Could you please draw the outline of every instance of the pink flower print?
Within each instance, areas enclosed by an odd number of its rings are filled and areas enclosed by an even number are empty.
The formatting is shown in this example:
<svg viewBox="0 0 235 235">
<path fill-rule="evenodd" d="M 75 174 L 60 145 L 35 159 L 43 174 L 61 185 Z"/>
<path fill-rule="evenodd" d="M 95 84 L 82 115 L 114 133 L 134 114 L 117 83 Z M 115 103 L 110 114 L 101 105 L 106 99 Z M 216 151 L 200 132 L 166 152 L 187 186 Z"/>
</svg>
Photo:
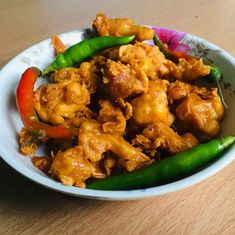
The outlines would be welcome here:
<svg viewBox="0 0 235 235">
<path fill-rule="evenodd" d="M 159 38 L 171 51 L 180 52 L 187 54 L 190 52 L 191 48 L 187 45 L 181 42 L 184 38 L 186 35 L 186 33 L 168 29 L 164 28 L 154 27 L 153 28 L 155 32 L 158 36 Z"/>
</svg>

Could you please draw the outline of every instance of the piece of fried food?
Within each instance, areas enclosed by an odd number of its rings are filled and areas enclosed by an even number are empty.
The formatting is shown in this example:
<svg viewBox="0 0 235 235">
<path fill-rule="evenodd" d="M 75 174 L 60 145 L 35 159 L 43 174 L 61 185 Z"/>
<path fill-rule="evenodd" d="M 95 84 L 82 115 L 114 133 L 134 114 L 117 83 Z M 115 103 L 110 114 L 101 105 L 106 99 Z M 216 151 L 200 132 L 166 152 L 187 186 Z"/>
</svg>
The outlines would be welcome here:
<svg viewBox="0 0 235 235">
<path fill-rule="evenodd" d="M 219 123 L 223 117 L 224 109 L 223 105 L 215 87 L 214 89 L 210 90 L 203 94 L 198 94 L 194 92 L 190 93 L 176 108 L 176 113 L 178 124 L 178 128 L 183 131 L 189 131 L 195 134 L 200 141 L 208 141 L 216 137 L 219 133 L 220 129 L 220 125 Z"/>
<path fill-rule="evenodd" d="M 43 121 L 56 125 L 65 123 L 65 119 L 70 119 L 74 118 L 77 112 L 85 110 L 86 106 L 90 103 L 90 94 L 85 85 L 82 85 L 78 82 L 62 82 L 60 83 L 48 84 L 44 84 L 39 87 L 34 93 L 33 105 L 38 114 Z"/>
<path fill-rule="evenodd" d="M 61 69 L 52 74 L 51 79 L 52 81 L 57 83 L 69 81 L 78 82 L 82 85 L 84 84 L 90 93 L 95 93 L 96 90 L 98 85 L 99 79 L 99 78 L 96 73 L 97 68 L 95 64 L 97 63 L 98 59 L 98 57 L 96 57 L 96 61 L 94 58 L 91 62 L 82 62 L 79 68 L 67 67 Z"/>
<path fill-rule="evenodd" d="M 131 101 L 131 103 L 133 111 L 133 115 L 131 119 L 132 119 L 137 126 L 146 126 L 151 123 L 156 122 L 158 121 L 163 122 L 168 126 L 169 126 L 173 123 L 174 119 L 174 115 L 171 113 L 168 105 L 167 94 L 166 94 L 169 83 L 167 80 L 157 79 L 149 82 L 149 87 L 146 93 L 138 96 Z"/>
<path fill-rule="evenodd" d="M 151 154 L 155 154 L 155 153 L 159 147 L 160 147 L 166 151 L 171 154 L 175 154 L 182 151 L 186 150 L 198 144 L 198 140 L 190 133 L 186 133 L 180 136 L 171 128 L 169 126 L 162 122 L 155 122 L 151 124 L 146 128 L 145 128 L 141 135 L 137 135 L 137 136 L 132 142 L 134 145 L 141 146 L 146 150 L 150 151 Z"/>
<path fill-rule="evenodd" d="M 167 66 L 167 60 L 162 52 L 161 52 L 157 46 L 151 46 L 147 44 L 139 42 L 137 42 L 133 45 L 129 44 L 128 45 L 124 45 L 119 48 L 119 59 L 122 63 L 126 64 L 130 64 L 133 66 L 137 66 L 143 70 L 146 74 L 149 79 L 154 79 L 157 77 L 161 77 L 164 75 L 169 74 L 169 70 Z"/>
<path fill-rule="evenodd" d="M 185 98 L 191 93 L 195 93 L 198 94 L 203 97 L 208 95 L 208 91 L 206 87 L 199 87 L 195 85 L 190 84 L 190 83 L 177 80 L 175 82 L 171 83 L 167 91 L 168 100 L 170 104 L 171 104 L 177 101 L 177 102 L 181 101 Z"/>
<path fill-rule="evenodd" d="M 150 160 L 149 157 L 144 154 L 138 149 L 134 147 L 130 144 L 118 134 L 114 133 L 105 133 L 103 132 L 101 124 L 94 120 L 88 120 L 82 124 L 79 130 L 78 141 L 78 145 L 83 147 L 84 152 L 84 156 L 92 162 L 96 162 L 101 160 L 103 153 L 110 151 L 116 155 L 118 159 L 117 161 L 117 165 L 122 168 L 128 171 L 132 171 L 141 167 L 146 164 L 148 164 Z"/>
<path fill-rule="evenodd" d="M 133 35 L 131 34 L 136 35 L 136 40 L 141 41 L 152 39 L 154 35 L 154 30 L 149 28 L 134 24 L 134 23 L 131 19 L 125 18 L 117 18 L 111 19 L 107 18 L 104 14 L 100 13 L 98 14 L 97 14 L 95 19 L 93 23 L 97 30 L 99 35 L 102 36 L 118 36 Z"/>
<path fill-rule="evenodd" d="M 34 155 L 36 150 L 37 150 L 40 145 L 42 140 L 40 139 L 38 135 L 35 135 L 31 133 L 24 128 L 22 128 L 19 134 L 20 151 L 25 155 Z"/>
<path fill-rule="evenodd" d="M 50 156 L 40 156 L 42 157 L 33 156 L 32 161 L 34 166 L 35 166 L 45 173 L 46 174 L 48 174 L 50 168 L 53 160 L 54 159 Z"/>
<path fill-rule="evenodd" d="M 125 65 L 120 62 L 116 62 L 111 60 L 107 60 L 107 65 L 104 71 L 103 82 L 106 86 L 110 95 L 116 98 L 122 98 L 124 99 L 131 96 L 146 92 L 148 88 L 148 85 L 149 81 L 145 73 L 142 69 L 137 66 L 133 67 L 129 65 Z"/>
<path fill-rule="evenodd" d="M 108 133 L 116 133 L 121 135 L 124 133 L 126 126 L 126 120 L 119 107 L 118 107 L 113 104 L 108 100 L 100 100 L 100 103 L 101 109 L 99 110 L 98 121 L 101 123 L 103 132 Z"/>
<path fill-rule="evenodd" d="M 51 173 L 53 177 L 60 179 L 63 184 L 68 185 L 74 185 L 80 187 L 85 187 L 85 180 L 89 179 L 90 177 L 99 178 L 104 178 L 105 174 L 101 171 L 97 164 L 89 161 L 84 154 L 83 149 L 81 146 L 77 146 L 73 148 L 71 148 L 63 152 L 59 151 L 54 158 L 50 169 L 50 173 Z"/>
<path fill-rule="evenodd" d="M 188 81 L 193 81 L 198 78 L 201 77 L 203 77 L 209 74 L 211 69 L 211 67 L 207 65 L 204 64 L 202 59 L 194 58 L 192 57 L 191 59 L 187 60 L 183 59 L 185 58 L 180 58 L 178 64 L 176 64 L 169 60 L 167 61 L 167 65 L 166 65 L 169 70 L 169 74 L 168 74 L 165 76 L 171 79 L 173 78 L 177 80 Z"/>
<path fill-rule="evenodd" d="M 56 35 L 52 37 L 52 41 L 51 43 L 55 50 L 56 54 L 63 53 L 67 50 L 66 44 L 65 46 L 64 44 L 61 40 L 57 35 Z"/>
</svg>

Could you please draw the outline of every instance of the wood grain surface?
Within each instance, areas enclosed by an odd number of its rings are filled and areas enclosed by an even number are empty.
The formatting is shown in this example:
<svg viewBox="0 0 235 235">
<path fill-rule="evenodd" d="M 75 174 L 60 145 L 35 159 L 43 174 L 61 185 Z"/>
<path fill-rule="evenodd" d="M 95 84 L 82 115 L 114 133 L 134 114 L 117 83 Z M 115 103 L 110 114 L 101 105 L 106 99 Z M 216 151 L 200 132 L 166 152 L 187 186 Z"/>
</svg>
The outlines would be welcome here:
<svg viewBox="0 0 235 235">
<path fill-rule="evenodd" d="M 57 193 L 41 187 L 24 178 L 13 170 L 0 158 L 0 235 L 25 234 L 124 234 L 197 235 L 231 235 L 235 234 L 235 162 L 214 176 L 192 187 L 164 196 L 135 201 L 111 202 L 81 199 Z M 30 0 L 0 0 L 0 68 L 21 51 L 38 42 L 55 34 L 89 26 L 96 13 L 103 12 L 112 17 L 128 17 L 133 19 L 138 23 L 148 25 L 158 25 L 192 33 L 204 38 L 218 45 L 235 56 L 235 0 L 200 0 L 196 1 L 190 0 L 162 0 L 96 1 L 88 0 L 84 1 L 40 0 L 36 1 Z"/>
</svg>

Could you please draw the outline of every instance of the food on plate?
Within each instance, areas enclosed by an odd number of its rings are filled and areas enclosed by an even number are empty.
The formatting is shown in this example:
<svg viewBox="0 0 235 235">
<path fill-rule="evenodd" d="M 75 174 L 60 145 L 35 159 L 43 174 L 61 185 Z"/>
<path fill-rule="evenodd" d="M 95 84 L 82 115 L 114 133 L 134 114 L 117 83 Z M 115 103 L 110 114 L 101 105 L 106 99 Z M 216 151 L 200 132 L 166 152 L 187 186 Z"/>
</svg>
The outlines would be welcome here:
<svg viewBox="0 0 235 235">
<path fill-rule="evenodd" d="M 200 85 L 200 78 L 207 80 L 211 78 L 215 79 L 217 86 L 221 77 L 220 69 L 215 65 L 207 63 L 201 58 L 197 58 L 181 52 L 174 52 L 168 49 L 160 40 L 153 29 L 135 24 L 132 20 L 125 18 L 108 19 L 104 14 L 98 14 L 92 23 L 98 36 L 85 40 L 67 48 L 58 36 L 52 37 L 52 44 L 57 55 L 54 61 L 41 73 L 39 69 L 32 67 L 28 68 L 22 75 L 17 88 L 16 97 L 18 110 L 24 125 L 19 134 L 20 149 L 23 154 L 32 156 L 32 161 L 34 165 L 54 179 L 58 180 L 67 185 L 92 188 L 97 189 L 124 189 L 132 187 L 143 187 L 166 182 L 198 169 L 216 157 L 225 148 L 234 142 L 234 137 L 229 137 L 213 140 L 220 134 L 220 126 L 225 110 L 225 104 L 219 87 Z M 37 149 L 42 145 L 46 145 L 50 153 L 45 156 L 37 156 Z M 35 82 L 41 75 L 46 77 L 44 83 L 36 87 Z M 155 46 L 144 41 L 153 39 Z"/>
<path fill-rule="evenodd" d="M 119 190 L 129 188 L 135 188 L 142 187 L 151 186 L 164 183 L 168 183 L 172 179 L 176 179 L 183 176 L 195 171 L 203 165 L 215 159 L 226 149 L 233 144 L 235 140 L 235 136 L 228 136 L 222 138 L 216 139 L 204 144 L 200 144 L 186 151 L 178 153 L 172 157 L 167 158 L 158 163 L 159 162 L 154 163 L 151 165 L 136 171 L 129 173 L 120 175 L 112 176 L 102 180 L 98 180 L 89 184 L 88 188 L 92 189 L 101 190 Z"/>
<path fill-rule="evenodd" d="M 58 70 L 65 67 L 69 67 L 90 58 L 91 57 L 95 54 L 104 49 L 120 45 L 126 44 L 130 42 L 134 39 L 134 35 L 129 35 L 131 36 L 113 37 L 109 36 L 97 37 L 90 39 L 86 39 L 72 46 L 66 50 L 63 53 L 59 53 L 56 57 L 53 63 L 50 65 L 44 70 L 43 69 L 42 75 Z M 57 45 L 56 48 L 58 48 Z"/>
</svg>

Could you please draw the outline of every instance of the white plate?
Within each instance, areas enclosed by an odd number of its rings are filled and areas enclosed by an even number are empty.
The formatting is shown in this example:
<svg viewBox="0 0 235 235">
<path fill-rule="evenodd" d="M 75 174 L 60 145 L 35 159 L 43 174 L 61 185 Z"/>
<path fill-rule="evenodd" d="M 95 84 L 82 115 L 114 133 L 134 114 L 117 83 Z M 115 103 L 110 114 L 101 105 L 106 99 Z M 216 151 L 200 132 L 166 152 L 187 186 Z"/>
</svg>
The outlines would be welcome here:
<svg viewBox="0 0 235 235">
<path fill-rule="evenodd" d="M 27 49 L 18 55 L 0 70 L 0 118 L 1 122 L 0 141 L 0 155 L 8 164 L 20 173 L 35 182 L 51 189 L 68 194 L 76 196 L 96 199 L 113 200 L 118 200 L 137 199 L 160 195 L 172 192 L 190 186 L 203 180 L 216 173 L 234 160 L 235 156 L 235 145 L 231 148 L 219 159 L 199 172 L 181 180 L 161 186 L 137 190 L 109 191 L 104 191 L 84 189 L 64 185 L 51 179 L 32 165 L 30 157 L 26 157 L 19 153 L 19 149 L 17 135 L 22 127 L 22 123 L 16 108 L 15 97 L 15 90 L 20 77 L 24 70 L 30 66 L 36 66 L 43 70 L 54 58 L 52 46 L 50 44 L 51 40 L 47 39 Z M 187 35 L 184 39 L 184 43 L 189 44 L 193 49 L 194 54 L 204 55 L 203 52 L 206 48 L 206 55 L 216 63 L 222 70 L 224 76 L 224 80 L 223 84 L 228 87 L 224 92 L 225 98 L 229 108 L 223 121 L 221 136 L 230 135 L 235 134 L 235 124 L 234 120 L 235 114 L 235 106 L 233 90 L 235 90 L 235 59 L 229 54 L 215 45 L 195 36 Z M 72 45 L 89 36 L 90 32 L 89 30 L 79 30 L 66 33 L 60 35 L 63 41 L 68 45 Z"/>
</svg>

